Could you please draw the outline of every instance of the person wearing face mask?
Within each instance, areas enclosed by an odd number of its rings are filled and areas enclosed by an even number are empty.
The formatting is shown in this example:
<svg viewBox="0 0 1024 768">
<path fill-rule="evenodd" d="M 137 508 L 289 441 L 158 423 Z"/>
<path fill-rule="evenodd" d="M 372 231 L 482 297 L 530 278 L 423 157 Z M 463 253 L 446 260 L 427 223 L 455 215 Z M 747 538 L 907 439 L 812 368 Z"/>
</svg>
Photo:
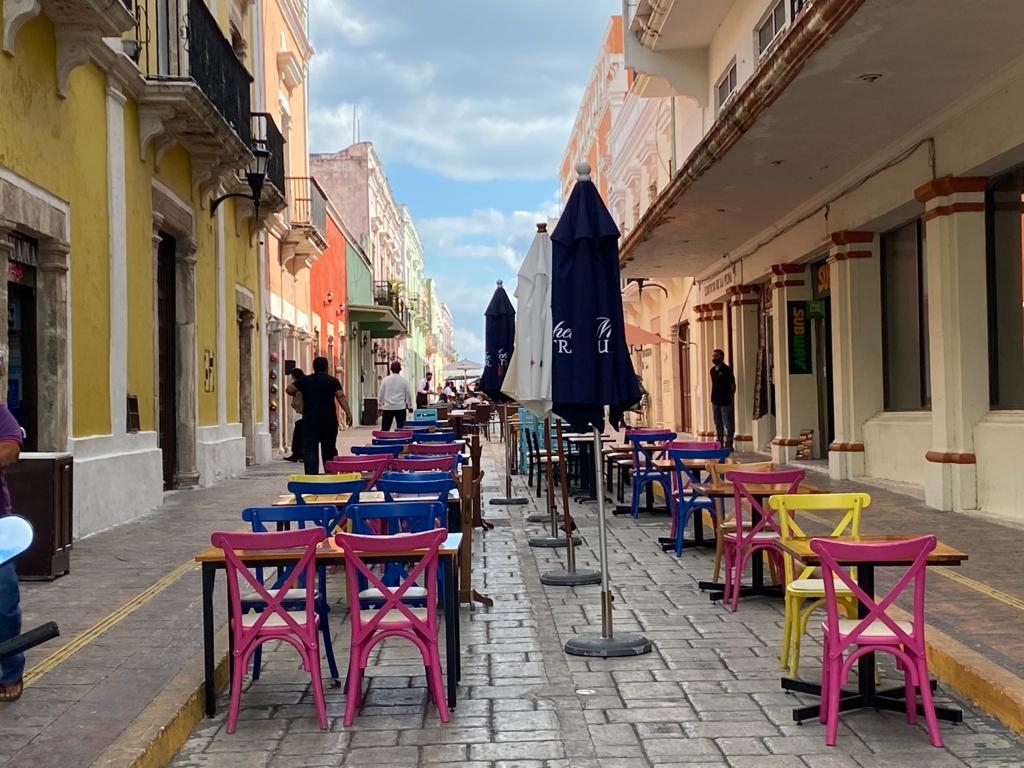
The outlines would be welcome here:
<svg viewBox="0 0 1024 768">
<path fill-rule="evenodd" d="M 711 400 L 717 439 L 720 445 L 724 448 L 732 450 L 735 430 L 734 401 L 736 386 L 735 378 L 731 368 L 724 361 L 724 352 L 720 349 L 714 349 L 712 355 L 712 366 L 710 370 L 711 384 Z"/>
</svg>

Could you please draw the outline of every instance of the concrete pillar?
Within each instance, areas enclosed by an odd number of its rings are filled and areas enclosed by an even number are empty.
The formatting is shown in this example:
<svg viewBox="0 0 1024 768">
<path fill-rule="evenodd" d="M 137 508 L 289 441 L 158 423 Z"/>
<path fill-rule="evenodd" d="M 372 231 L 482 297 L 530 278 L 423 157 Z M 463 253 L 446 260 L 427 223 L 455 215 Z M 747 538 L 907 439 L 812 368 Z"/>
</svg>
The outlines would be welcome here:
<svg viewBox="0 0 1024 768">
<path fill-rule="evenodd" d="M 178 392 L 177 457 L 177 468 L 174 475 L 174 487 L 179 489 L 195 487 L 199 481 L 196 444 L 198 403 L 197 398 L 197 378 L 198 374 L 196 332 L 197 321 L 196 306 L 196 270 L 198 243 L 193 237 L 178 239 L 179 246 L 176 258 L 176 291 L 177 359 L 176 363 Z"/>
<path fill-rule="evenodd" d="M 946 511 L 977 508 L 976 458 L 974 453 L 973 428 L 989 409 L 988 318 L 984 309 L 987 305 L 986 238 L 984 193 L 987 181 L 984 177 L 944 177 L 917 188 L 914 196 L 925 205 L 925 228 L 932 409 L 932 449 L 925 454 L 929 464 L 925 480 L 925 495 L 927 504 Z"/>
<path fill-rule="evenodd" d="M 45 392 L 48 401 L 46 417 L 38 419 L 38 447 L 40 451 L 65 452 L 68 447 L 68 406 L 69 402 L 68 383 L 68 292 L 67 281 L 70 247 L 68 243 L 53 239 L 40 242 L 38 249 L 37 288 L 37 386 L 39 392 Z M 122 420 L 126 418 L 127 400 L 123 397 L 120 404 Z"/>
<path fill-rule="evenodd" d="M 835 420 L 835 440 L 828 446 L 829 472 L 833 479 L 846 479 L 865 475 L 863 424 L 884 407 L 882 346 L 880 264 L 878 256 L 879 243 L 875 233 L 867 231 L 842 231 L 833 233 L 829 259 L 829 281 L 832 323 L 832 361 Z"/>
<path fill-rule="evenodd" d="M 758 331 L 758 300 L 752 286 L 732 286 L 728 292 L 729 309 L 732 313 L 733 359 L 726 361 L 733 369 L 736 380 L 735 419 L 736 434 L 734 438 L 735 448 L 738 452 L 754 451 L 752 417 L 756 370 Z"/>
<path fill-rule="evenodd" d="M 710 321 L 711 313 L 709 305 L 701 304 L 694 307 L 697 332 L 697 342 L 692 373 L 694 385 L 693 412 L 694 426 L 693 424 L 694 436 L 699 439 L 715 438 L 715 432 L 710 399 L 710 382 L 708 372 L 710 365 L 705 363 L 710 357 L 715 345 L 713 329 Z"/>
<path fill-rule="evenodd" d="M 3 396 L 5 402 L 8 388 L 9 351 L 8 304 L 8 282 L 6 278 L 9 273 L 10 259 L 13 253 L 13 245 L 10 240 L 10 236 L 16 227 L 15 222 L 0 218 L 0 274 L 6 277 L 0 281 L 0 392 Z"/>
<path fill-rule="evenodd" d="M 806 274 L 806 264 L 778 264 L 772 266 L 772 279 L 774 323 L 773 328 L 776 412 L 777 420 L 777 436 L 772 440 L 771 451 L 775 463 L 788 463 L 794 458 L 800 442 L 800 432 L 804 429 L 816 429 L 818 423 L 816 383 L 814 373 L 790 374 L 790 353 L 788 303 L 792 301 L 808 301 L 811 297 L 811 289 Z M 804 313 L 802 329 L 806 335 L 807 353 L 811 355 L 810 324 Z"/>
</svg>

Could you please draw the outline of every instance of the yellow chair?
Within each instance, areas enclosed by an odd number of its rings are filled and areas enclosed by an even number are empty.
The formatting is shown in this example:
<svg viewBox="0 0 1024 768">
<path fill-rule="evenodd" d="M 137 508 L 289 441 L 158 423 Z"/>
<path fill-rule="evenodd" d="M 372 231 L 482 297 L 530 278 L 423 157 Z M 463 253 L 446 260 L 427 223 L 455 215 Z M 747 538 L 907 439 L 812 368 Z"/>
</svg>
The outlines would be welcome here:
<svg viewBox="0 0 1024 768">
<path fill-rule="evenodd" d="M 721 514 L 712 516 L 716 539 L 716 547 L 713 571 L 712 582 L 719 583 L 723 553 L 725 533 L 735 530 L 735 511 L 727 516 L 724 510 L 724 498 Z M 715 463 L 709 462 L 707 466 L 713 485 L 728 480 L 723 476 L 727 471 L 741 469 L 747 472 L 770 472 L 775 470 L 776 466 L 774 462 L 757 462 L 741 464 L 732 460 L 721 463 Z M 751 522 L 749 516 L 744 522 L 745 528 L 750 528 Z M 771 566 L 773 570 L 773 576 L 777 581 L 778 575 L 774 573 L 774 566 Z"/>
<path fill-rule="evenodd" d="M 288 475 L 288 482 L 312 482 L 325 483 L 342 482 L 361 479 L 362 475 L 358 472 L 353 472 L 349 473 L 329 474 L 317 474 L 313 475 L 307 474 L 292 474 Z"/>
<path fill-rule="evenodd" d="M 828 525 L 835 513 L 843 513 L 831 531 L 830 536 L 858 535 L 860 531 L 861 511 L 870 505 L 870 496 L 865 493 L 827 493 L 812 494 L 775 495 L 768 499 L 769 506 L 776 511 L 782 537 L 803 537 L 807 535 L 797 520 L 797 516 Z M 825 602 L 824 582 L 816 568 L 803 565 L 790 556 L 785 554 L 784 561 L 786 590 L 784 628 L 780 654 L 780 667 L 789 669 L 789 677 L 796 677 L 798 673 L 801 637 L 806 631 L 810 615 Z M 850 619 L 857 618 L 858 602 L 849 590 L 836 584 L 837 600 Z M 828 520 L 814 513 L 833 512 Z"/>
</svg>

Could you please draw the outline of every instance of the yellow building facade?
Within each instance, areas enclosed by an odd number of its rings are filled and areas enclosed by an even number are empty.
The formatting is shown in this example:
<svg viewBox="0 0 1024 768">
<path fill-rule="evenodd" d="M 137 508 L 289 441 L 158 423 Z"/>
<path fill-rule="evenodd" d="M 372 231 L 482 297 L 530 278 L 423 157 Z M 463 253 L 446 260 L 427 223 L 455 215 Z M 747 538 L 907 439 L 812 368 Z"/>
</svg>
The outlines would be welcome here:
<svg viewBox="0 0 1024 768">
<path fill-rule="evenodd" d="M 254 162 L 253 146 L 282 152 L 277 128 L 252 112 L 254 40 L 259 40 L 259 8 L 249 0 L 213 3 L 217 16 L 200 0 L 25 2 L 6 0 L 0 7 L 4 55 L 0 56 L 0 88 L 7 106 L 0 118 L 0 265 L 8 277 L 0 283 L 0 378 L 8 403 L 27 431 L 26 452 L 70 452 L 74 457 L 75 534 L 85 535 L 138 516 L 162 502 L 164 490 L 210 484 L 239 472 L 256 457 L 266 418 L 257 404 L 267 402 L 262 370 L 265 304 L 259 255 L 260 225 L 243 172 Z M 268 170 L 258 213 L 261 218 L 283 207 L 283 175 Z M 225 199 L 210 213 L 218 197 L 231 193 L 250 196 Z"/>
</svg>

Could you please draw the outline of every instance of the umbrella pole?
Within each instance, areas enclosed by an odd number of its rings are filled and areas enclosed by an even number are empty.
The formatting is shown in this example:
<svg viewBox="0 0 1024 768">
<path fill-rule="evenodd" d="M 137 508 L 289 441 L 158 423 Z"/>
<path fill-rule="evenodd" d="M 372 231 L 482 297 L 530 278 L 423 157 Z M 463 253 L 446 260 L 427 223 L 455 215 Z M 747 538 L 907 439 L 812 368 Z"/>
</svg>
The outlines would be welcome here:
<svg viewBox="0 0 1024 768">
<path fill-rule="evenodd" d="M 600 635 L 580 635 L 568 641 L 565 646 L 565 651 L 572 655 L 596 657 L 616 657 L 641 655 L 652 651 L 652 643 L 642 635 L 634 633 L 625 633 L 614 637 L 612 613 L 613 596 L 611 592 L 608 568 L 607 536 L 605 524 L 605 509 L 604 494 L 599 492 L 597 496 L 601 592 L 602 630 Z M 595 427 L 593 432 L 595 456 L 600 456 L 601 443 L 599 430 Z M 599 462 L 595 461 L 595 479 L 600 490 L 602 480 Z"/>
<path fill-rule="evenodd" d="M 528 503 L 527 499 L 523 497 L 513 497 L 511 479 L 512 456 L 511 427 L 509 419 L 509 412 L 508 403 L 502 405 L 504 416 L 505 472 L 506 497 L 502 498 L 490 498 L 489 503 L 495 505 L 524 505 Z"/>
</svg>

